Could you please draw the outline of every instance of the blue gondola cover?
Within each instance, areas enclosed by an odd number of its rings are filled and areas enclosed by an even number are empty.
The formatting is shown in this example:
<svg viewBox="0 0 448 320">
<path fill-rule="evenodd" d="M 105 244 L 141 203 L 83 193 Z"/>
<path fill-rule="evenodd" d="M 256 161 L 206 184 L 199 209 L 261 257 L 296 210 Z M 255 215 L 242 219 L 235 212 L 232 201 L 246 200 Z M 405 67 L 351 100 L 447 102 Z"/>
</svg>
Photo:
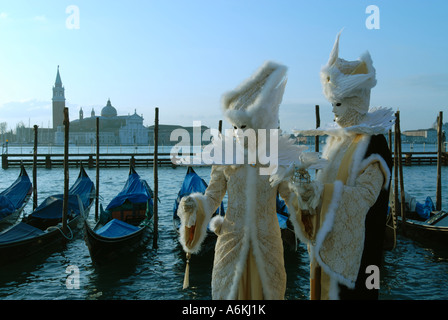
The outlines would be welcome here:
<svg viewBox="0 0 448 320">
<path fill-rule="evenodd" d="M 289 216 L 289 212 L 287 207 L 285 201 L 282 199 L 277 195 L 276 202 L 276 209 L 277 213 L 287 216 Z"/>
<path fill-rule="evenodd" d="M 140 176 L 136 173 L 130 174 L 126 183 L 124 187 L 120 193 L 114 198 L 112 200 L 107 207 L 105 211 L 121 206 L 127 199 L 132 203 L 146 203 L 149 199 L 152 206 L 151 194 L 148 193 L 148 189 L 145 186 L 146 182 L 140 179 Z"/>
<path fill-rule="evenodd" d="M 6 231 L 0 235 L 0 243 L 7 243 L 34 237 L 43 234 L 44 232 L 39 229 L 22 222 L 21 222 L 17 224 L 12 228 Z"/>
<path fill-rule="evenodd" d="M 46 219 L 62 219 L 63 201 L 63 194 L 57 194 L 59 195 L 54 195 L 47 198 L 41 203 L 31 215 L 32 216 L 37 218 Z M 81 213 L 80 209 L 77 195 L 69 195 L 68 200 L 68 215 L 75 216 Z"/>
<path fill-rule="evenodd" d="M 79 205 L 78 196 L 81 201 L 84 209 L 90 206 L 91 196 L 94 189 L 94 184 L 88 176 L 81 174 L 69 190 L 68 201 L 68 216 L 75 216 L 81 213 L 81 209 Z M 63 194 L 56 194 L 45 199 L 36 209 L 31 215 L 31 216 L 44 219 L 62 219 L 63 201 Z"/>
<path fill-rule="evenodd" d="M 281 199 L 279 195 L 277 195 L 276 200 L 276 208 L 278 220 L 280 228 L 281 229 L 286 229 L 287 227 L 287 221 L 289 216 L 289 212 L 285 202 L 283 199 Z"/>
<path fill-rule="evenodd" d="M 286 229 L 287 227 L 287 223 L 288 217 L 282 214 L 277 213 L 278 220 L 280 228 L 281 229 Z"/>
<path fill-rule="evenodd" d="M 435 207 L 431 198 L 431 197 L 428 196 L 426 199 L 424 204 L 422 204 L 418 202 L 416 204 L 415 210 L 419 215 L 421 218 L 428 219 L 430 218 L 431 212 L 435 210 Z"/>
<path fill-rule="evenodd" d="M 21 206 L 29 191 L 32 185 L 28 175 L 24 174 L 19 176 L 13 184 L 6 189 L 0 193 L 0 219 L 5 217 L 12 213 Z"/>
<path fill-rule="evenodd" d="M 88 207 L 89 206 L 92 199 L 91 198 L 92 194 L 94 190 L 94 184 L 92 180 L 86 175 L 81 175 L 75 182 L 72 186 L 69 191 L 69 194 L 79 195 L 83 204 L 84 208 Z"/>
<path fill-rule="evenodd" d="M 129 224 L 120 220 L 116 219 L 113 219 L 110 221 L 105 225 L 96 231 L 97 234 L 104 237 L 113 238 L 125 236 L 140 230 L 140 228 Z"/>
<path fill-rule="evenodd" d="M 201 193 L 205 193 L 208 186 L 206 182 L 198 175 L 196 173 L 190 166 L 185 177 L 177 198 L 174 205 L 173 212 L 173 216 L 177 218 L 177 212 L 179 204 L 182 198 L 189 195 L 189 194 L 197 192 Z M 221 203 L 221 208 L 215 212 L 223 216 L 225 212 L 223 203 Z"/>
<path fill-rule="evenodd" d="M 0 195 L 0 219 L 5 217 L 9 215 L 15 211 L 17 209 L 11 201 L 9 197 L 4 196 Z"/>
</svg>

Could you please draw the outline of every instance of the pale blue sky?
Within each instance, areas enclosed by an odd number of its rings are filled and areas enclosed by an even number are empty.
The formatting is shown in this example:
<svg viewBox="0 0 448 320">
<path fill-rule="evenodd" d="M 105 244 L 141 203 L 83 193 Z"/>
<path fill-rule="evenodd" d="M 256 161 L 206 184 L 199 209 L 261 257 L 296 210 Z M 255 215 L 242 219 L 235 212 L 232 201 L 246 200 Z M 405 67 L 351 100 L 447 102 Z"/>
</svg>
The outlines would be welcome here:
<svg viewBox="0 0 448 320">
<path fill-rule="evenodd" d="M 313 128 L 315 122 L 314 105 L 320 104 L 322 122 L 332 121 L 331 107 L 322 94 L 319 78 L 320 68 L 326 63 L 337 33 L 344 27 L 340 43 L 340 56 L 351 61 L 367 50 L 371 53 L 377 73 L 378 84 L 372 91 L 371 105 L 389 107 L 401 111 L 402 130 L 431 127 L 440 111 L 448 111 L 448 21 L 448 2 L 441 0 L 368 0 L 320 0 L 312 1 L 290 0 L 223 0 L 85 1 L 81 0 L 25 1 L 0 1 L 0 122 L 7 121 L 12 129 L 20 121 L 45 127 L 51 126 L 51 96 L 57 68 L 59 64 L 71 120 L 77 119 L 80 106 L 87 117 L 93 107 L 98 115 L 109 97 L 119 114 L 138 113 L 145 117 L 144 125 L 154 124 L 154 107 L 160 108 L 160 123 L 191 126 L 194 120 L 215 128 L 221 116 L 220 96 L 247 78 L 266 60 L 273 60 L 288 66 L 288 83 L 280 110 L 281 127 L 285 130 Z M 376 5 L 380 11 L 380 29 L 367 29 L 365 23 L 370 14 L 366 13 L 367 5 Z M 71 15 L 65 11 L 70 4 L 79 7 L 79 29 L 67 29 L 66 21 Z"/>
</svg>

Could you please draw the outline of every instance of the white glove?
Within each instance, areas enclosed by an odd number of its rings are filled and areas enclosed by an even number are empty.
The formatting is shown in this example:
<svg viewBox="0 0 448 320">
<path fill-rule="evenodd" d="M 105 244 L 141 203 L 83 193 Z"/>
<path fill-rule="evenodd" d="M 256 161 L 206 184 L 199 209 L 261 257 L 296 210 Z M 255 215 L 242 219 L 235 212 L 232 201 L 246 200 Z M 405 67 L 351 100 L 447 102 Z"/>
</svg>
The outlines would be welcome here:
<svg viewBox="0 0 448 320">
<path fill-rule="evenodd" d="M 183 198 L 182 199 L 180 203 L 180 209 L 178 214 L 181 219 L 183 223 L 186 227 L 191 227 L 195 225 L 196 223 L 196 215 L 197 205 L 195 201 L 192 197 L 188 196 L 187 196 Z"/>
<path fill-rule="evenodd" d="M 300 207 L 305 210 L 316 209 L 320 202 L 323 189 L 323 184 L 317 181 L 313 181 L 305 184 L 295 185 L 295 186 L 298 197 Z"/>
<path fill-rule="evenodd" d="M 293 163 L 287 168 L 278 165 L 276 173 L 271 175 L 270 179 L 269 179 L 271 187 L 274 187 L 281 183 L 282 181 L 286 181 L 290 179 L 290 178 L 294 173 L 294 163 Z"/>
</svg>

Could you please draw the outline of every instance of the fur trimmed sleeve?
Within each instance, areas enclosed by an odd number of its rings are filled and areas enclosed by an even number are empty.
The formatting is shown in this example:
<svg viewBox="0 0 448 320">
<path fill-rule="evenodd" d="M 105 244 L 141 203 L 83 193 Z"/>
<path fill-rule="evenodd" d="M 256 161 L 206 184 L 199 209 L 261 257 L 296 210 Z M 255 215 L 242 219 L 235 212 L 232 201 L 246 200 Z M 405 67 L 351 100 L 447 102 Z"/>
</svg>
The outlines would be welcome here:
<svg viewBox="0 0 448 320">
<path fill-rule="evenodd" d="M 369 209 L 373 206 L 377 199 L 386 179 L 383 171 L 379 163 L 373 162 L 365 168 L 361 174 L 357 177 L 353 186 L 341 185 L 335 188 L 331 200 L 331 204 L 326 211 L 321 213 L 321 226 L 316 237 L 316 243 L 314 252 L 319 263 L 330 276 L 349 287 L 353 287 L 357 277 L 364 245 L 365 219 Z"/>
<path fill-rule="evenodd" d="M 179 209 L 179 217 L 188 217 L 195 216 L 195 225 L 190 225 L 192 224 L 189 218 L 181 218 L 180 237 L 180 242 L 182 245 L 185 252 L 193 253 L 197 253 L 201 250 L 201 245 L 205 238 L 207 233 L 207 227 L 213 214 L 220 205 L 225 195 L 227 183 L 222 169 L 213 165 L 211 173 L 211 178 L 205 194 L 197 193 L 189 194 L 195 204 L 195 208 L 193 212 L 188 214 L 184 213 L 181 205 Z"/>
</svg>

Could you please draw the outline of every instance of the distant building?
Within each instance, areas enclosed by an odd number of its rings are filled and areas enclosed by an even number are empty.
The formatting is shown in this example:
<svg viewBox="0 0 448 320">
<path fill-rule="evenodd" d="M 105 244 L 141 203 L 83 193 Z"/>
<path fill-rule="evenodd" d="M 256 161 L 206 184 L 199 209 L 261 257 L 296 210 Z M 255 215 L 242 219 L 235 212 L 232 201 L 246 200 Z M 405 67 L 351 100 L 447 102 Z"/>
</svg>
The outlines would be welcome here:
<svg viewBox="0 0 448 320">
<path fill-rule="evenodd" d="M 143 126 L 143 119 L 141 116 L 137 115 L 136 110 L 133 115 L 128 116 L 126 119 L 126 124 L 119 129 L 119 140 L 121 145 L 149 145 L 149 129 Z"/>
<path fill-rule="evenodd" d="M 109 98 L 105 107 L 103 107 L 99 116 L 95 115 L 93 108 L 89 117 L 84 117 L 84 112 L 82 108 L 79 111 L 79 119 L 70 122 L 69 131 L 69 142 L 78 145 L 91 145 L 96 143 L 96 119 L 99 118 L 99 139 L 101 145 L 148 145 L 149 141 L 149 129 L 143 125 L 143 117 L 138 115 L 136 111 L 131 115 L 125 115 L 119 116 L 116 109 L 112 105 Z M 64 125 L 63 125 L 65 102 L 65 95 L 58 66 L 55 84 L 53 88 L 53 121 L 54 143 L 60 145 L 64 143 Z"/>
<path fill-rule="evenodd" d="M 437 130 L 433 128 L 428 128 L 430 129 L 409 130 L 403 131 L 402 134 L 402 143 L 421 143 L 436 144 L 437 142 Z"/>
<path fill-rule="evenodd" d="M 52 108 L 53 118 L 53 130 L 57 130 L 59 126 L 63 126 L 64 115 L 65 101 L 65 95 L 64 91 L 65 91 L 64 87 L 63 87 L 59 71 L 59 66 L 58 66 L 55 84 L 53 88 Z"/>
<path fill-rule="evenodd" d="M 116 110 L 112 105 L 109 98 L 105 107 L 102 108 L 100 116 L 96 116 L 93 108 L 90 117 L 84 117 L 84 113 L 81 107 L 79 114 L 79 119 L 70 122 L 70 142 L 79 145 L 91 145 L 96 143 L 96 125 L 97 117 L 99 120 L 99 137 L 101 145 L 148 145 L 149 141 L 148 128 L 143 125 L 143 117 L 138 115 L 135 110 L 133 115 L 119 116 Z"/>
<path fill-rule="evenodd" d="M 206 138 L 203 136 L 204 132 L 210 128 L 205 126 L 197 127 L 185 127 L 177 125 L 165 125 L 159 124 L 158 129 L 158 142 L 159 146 L 172 146 L 177 145 L 180 143 L 187 143 L 190 145 L 203 145 L 207 144 L 207 141 L 194 141 L 194 134 L 200 130 L 200 135 L 201 140 Z M 190 140 L 185 142 L 182 137 L 171 133 L 180 128 L 183 132 L 187 133 Z M 154 142 L 154 125 L 148 127 L 149 131 L 149 139 L 152 146 Z M 196 143 L 199 142 L 199 144 Z"/>
</svg>

